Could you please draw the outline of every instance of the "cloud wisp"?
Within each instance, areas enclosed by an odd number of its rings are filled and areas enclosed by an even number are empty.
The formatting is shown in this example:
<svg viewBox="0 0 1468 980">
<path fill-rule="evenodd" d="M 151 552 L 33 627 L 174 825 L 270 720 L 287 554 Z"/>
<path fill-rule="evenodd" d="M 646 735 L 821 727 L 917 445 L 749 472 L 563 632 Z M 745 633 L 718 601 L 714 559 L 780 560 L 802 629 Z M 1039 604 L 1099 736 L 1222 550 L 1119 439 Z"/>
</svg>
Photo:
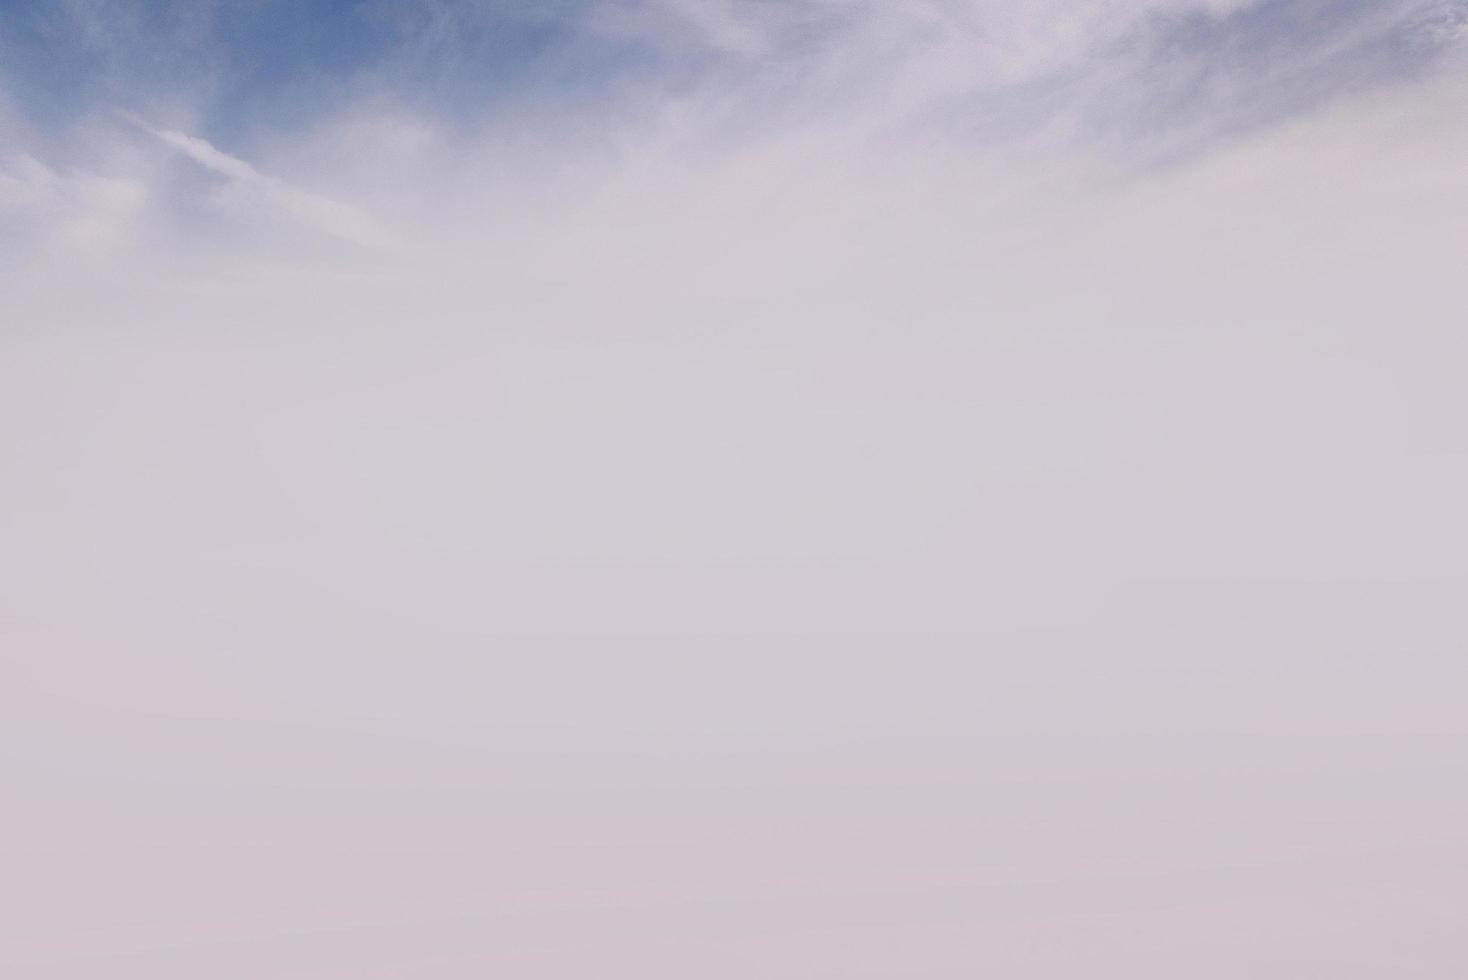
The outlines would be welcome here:
<svg viewBox="0 0 1468 980">
<path fill-rule="evenodd" d="M 908 0 L 898 3 L 809 0 L 786 4 L 617 0 L 536 7 L 504 3 L 348 6 L 333 20 L 233 6 L 129 3 L 49 3 L 5 14 L 0 44 L 15 50 L 0 73 L 0 128 L 11 133 L 8 149 L 56 171 L 144 186 L 133 228 L 153 234 L 201 210 L 239 226 L 257 212 L 281 211 L 331 237 L 381 245 L 389 236 L 371 214 L 384 202 L 396 221 L 435 223 L 493 201 L 575 192 L 556 182 L 647 175 L 654 160 L 680 172 L 794 152 L 845 161 L 939 147 L 984 160 L 1017 159 L 1020 167 L 1069 165 L 1078 158 L 1125 172 L 1198 159 L 1256 131 L 1326 108 L 1336 99 L 1412 82 L 1458 65 L 1467 9 L 1461 0 L 1323 4 L 1310 0 L 1144 0 L 1103 6 L 1058 0 L 1020 7 L 981 0 Z M 106 120 L 117 109 L 167 136 L 174 150 L 228 178 L 233 195 L 187 180 Z M 181 50 L 166 84 L 154 75 L 161 45 Z M 393 133 L 429 133 L 431 149 L 403 144 Z M 69 92 L 65 105 L 38 96 Z"/>
<path fill-rule="evenodd" d="M 305 226 L 345 242 L 376 249 L 395 249 L 400 247 L 395 238 L 373 218 L 356 208 L 292 186 L 261 173 L 247 162 L 222 152 L 203 139 L 171 130 L 150 130 L 163 143 L 207 169 L 228 179 L 234 187 L 243 193 L 239 206 L 245 209 L 263 206 L 277 208 Z"/>
</svg>

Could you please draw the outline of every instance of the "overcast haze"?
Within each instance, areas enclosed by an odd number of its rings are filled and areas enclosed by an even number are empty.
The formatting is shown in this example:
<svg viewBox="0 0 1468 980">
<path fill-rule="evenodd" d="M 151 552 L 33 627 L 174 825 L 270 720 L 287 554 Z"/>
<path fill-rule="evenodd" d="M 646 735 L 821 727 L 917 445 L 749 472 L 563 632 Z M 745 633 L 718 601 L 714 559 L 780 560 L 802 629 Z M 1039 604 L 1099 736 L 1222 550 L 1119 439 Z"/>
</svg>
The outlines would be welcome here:
<svg viewBox="0 0 1468 980">
<path fill-rule="evenodd" d="M 1468 256 L 1468 5 L 1459 0 L 784 0 L 33 1 L 0 4 L 0 974 L 31 980 L 458 980 L 504 978 L 1035 980 L 1459 980 L 1468 970 L 1468 615 L 1464 261 Z"/>
</svg>

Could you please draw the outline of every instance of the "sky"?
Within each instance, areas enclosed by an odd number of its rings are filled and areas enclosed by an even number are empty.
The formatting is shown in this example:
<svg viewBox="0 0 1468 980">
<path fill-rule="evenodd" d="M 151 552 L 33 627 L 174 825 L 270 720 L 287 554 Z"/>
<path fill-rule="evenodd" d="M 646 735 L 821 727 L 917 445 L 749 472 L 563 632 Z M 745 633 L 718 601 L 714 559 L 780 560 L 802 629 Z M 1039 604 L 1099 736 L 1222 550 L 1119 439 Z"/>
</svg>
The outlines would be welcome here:
<svg viewBox="0 0 1468 980">
<path fill-rule="evenodd" d="M 1468 476 L 1461 271 L 1468 249 L 1468 5 L 1461 0 L 360 0 L 0 0 L 0 827 L 0 973 L 42 980 L 449 980 L 570 977 L 1094 980 L 1463 977 L 1468 810 L 1463 713 Z"/>
</svg>

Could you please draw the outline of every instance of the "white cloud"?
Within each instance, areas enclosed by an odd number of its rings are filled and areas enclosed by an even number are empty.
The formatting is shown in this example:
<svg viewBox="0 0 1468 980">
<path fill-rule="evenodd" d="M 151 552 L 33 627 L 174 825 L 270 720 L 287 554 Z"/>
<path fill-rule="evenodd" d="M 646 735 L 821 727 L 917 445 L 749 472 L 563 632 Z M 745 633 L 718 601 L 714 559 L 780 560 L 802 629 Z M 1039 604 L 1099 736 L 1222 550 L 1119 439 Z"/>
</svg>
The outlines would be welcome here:
<svg viewBox="0 0 1468 980">
<path fill-rule="evenodd" d="M 260 172 L 247 162 L 224 153 L 202 139 L 170 130 L 152 130 L 164 143 L 210 170 L 230 179 L 244 195 L 236 204 L 238 216 L 246 219 L 252 209 L 261 206 L 279 209 L 304 226 L 354 244 L 376 249 L 392 249 L 398 246 L 396 239 L 373 218 L 357 208 L 292 186 Z"/>
<path fill-rule="evenodd" d="M 146 204 L 147 188 L 142 182 L 128 178 L 103 176 L 85 172 L 59 173 L 30 156 L 22 155 L 0 162 L 0 228 L 8 226 L 45 245 L 67 252 L 101 255 L 117 252 L 132 244 L 133 230 Z"/>
</svg>

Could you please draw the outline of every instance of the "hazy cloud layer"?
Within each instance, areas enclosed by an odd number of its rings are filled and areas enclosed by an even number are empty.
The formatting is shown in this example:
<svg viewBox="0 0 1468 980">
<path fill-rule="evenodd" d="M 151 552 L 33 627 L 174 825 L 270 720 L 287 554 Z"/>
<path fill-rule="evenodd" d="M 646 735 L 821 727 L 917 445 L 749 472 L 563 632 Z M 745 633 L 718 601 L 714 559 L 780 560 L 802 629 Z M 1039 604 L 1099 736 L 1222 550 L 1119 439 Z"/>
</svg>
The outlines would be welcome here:
<svg viewBox="0 0 1468 980">
<path fill-rule="evenodd" d="M 178 5 L 75 0 L 0 7 L 0 814 L 0 974 L 61 980 L 468 978 L 1292 978 L 1461 977 L 1467 813 L 1463 709 L 1468 472 L 1461 267 L 1468 250 L 1468 106 L 1461 2 L 683 2 Z"/>
</svg>

